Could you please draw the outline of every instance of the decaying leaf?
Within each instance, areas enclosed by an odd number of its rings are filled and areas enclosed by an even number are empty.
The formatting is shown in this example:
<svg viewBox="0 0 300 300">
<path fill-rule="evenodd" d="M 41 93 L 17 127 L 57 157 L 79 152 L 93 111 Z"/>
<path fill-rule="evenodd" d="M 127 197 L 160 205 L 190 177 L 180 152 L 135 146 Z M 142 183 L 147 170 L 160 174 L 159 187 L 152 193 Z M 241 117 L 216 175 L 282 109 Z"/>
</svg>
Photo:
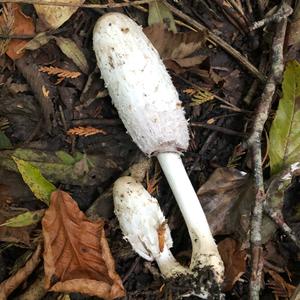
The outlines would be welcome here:
<svg viewBox="0 0 300 300">
<path fill-rule="evenodd" d="M 157 23 L 161 24 L 165 24 L 169 30 L 175 33 L 177 32 L 177 31 L 174 18 L 171 12 L 167 6 L 161 1 L 156 0 L 149 3 L 149 7 L 148 24 L 150 26 Z"/>
<path fill-rule="evenodd" d="M 246 270 L 246 256 L 247 254 L 245 250 L 241 250 L 239 243 L 234 240 L 230 238 L 223 239 L 218 245 L 218 249 L 221 257 L 224 263 L 225 268 L 225 272 L 224 276 L 225 276 L 223 289 L 225 292 L 231 290 L 234 285 L 245 272 Z"/>
<path fill-rule="evenodd" d="M 32 191 L 36 198 L 42 201 L 48 205 L 49 205 L 49 201 L 51 193 L 57 188 L 51 183 L 43 177 L 39 169 L 28 162 L 24 160 L 18 159 L 17 157 L 13 157 L 14 160 L 21 174 L 24 181 Z"/>
<path fill-rule="evenodd" d="M 65 22 L 77 11 L 78 7 L 74 6 L 73 7 L 67 6 L 44 5 L 35 4 L 34 5 L 35 9 L 39 17 L 44 24 L 45 24 L 46 28 L 53 29 L 55 29 L 59 27 Z M 84 0 L 65 0 L 65 3 L 78 4 L 80 7 L 80 4 L 84 3 Z M 53 2 L 53 0 L 45 0 L 42 2 Z M 58 2 L 62 2 L 60 1 L 55 1 Z"/>
<path fill-rule="evenodd" d="M 11 8 L 12 13 L 9 20 L 7 19 L 7 15 L 3 14 L 0 17 L 0 24 L 1 32 L 5 32 L 6 34 L 23 35 L 32 35 L 35 31 L 35 27 L 33 22 L 31 18 L 22 13 L 20 6 L 17 4 L 9 4 Z M 21 49 L 28 42 L 24 40 L 13 39 L 8 42 L 6 54 L 13 60 L 20 58 L 24 53 L 18 53 L 19 49 Z M 3 29 L 7 28 L 7 30 Z"/>
<path fill-rule="evenodd" d="M 106 132 L 104 130 L 96 128 L 90 126 L 84 127 L 80 126 L 78 127 L 72 128 L 67 131 L 68 136 L 69 135 L 86 136 L 84 137 L 89 136 L 97 134 L 104 134 L 105 136 Z"/>
<path fill-rule="evenodd" d="M 273 174 L 277 173 L 282 170 L 287 166 L 297 161 L 300 161 L 300 130 L 299 126 L 300 120 L 300 64 L 296 61 L 292 61 L 287 64 L 282 84 L 283 96 L 279 103 L 275 118 L 272 123 L 269 140 L 270 140 L 270 149 L 269 153 L 271 172 Z"/>
<path fill-rule="evenodd" d="M 129 155 L 128 152 L 131 149 L 135 149 L 133 144 L 128 143 L 124 150 L 124 144 L 117 144 L 112 141 L 105 144 L 105 149 L 109 149 L 113 146 L 115 147 L 112 151 L 115 153 L 114 160 L 111 159 L 111 152 L 107 151 L 108 155 L 87 155 L 77 152 L 73 155 L 74 163 L 70 163 L 71 161 L 62 160 L 61 156 L 57 156 L 55 152 L 47 151 L 43 151 L 21 148 L 12 151 L 10 150 L 0 151 L 0 168 L 15 172 L 19 172 L 17 167 L 11 156 L 16 157 L 29 163 L 39 169 L 43 176 L 51 182 L 56 183 L 91 186 L 94 185 L 98 185 L 110 179 L 122 169 L 127 167 L 127 163 L 124 159 L 125 155 Z M 85 165 L 87 161 L 90 168 L 82 170 L 80 166 Z"/>
<path fill-rule="evenodd" d="M 42 33 L 39 33 L 32 39 L 28 42 L 21 48 L 18 50 L 18 54 L 19 53 L 24 50 L 32 50 L 30 51 L 36 50 L 48 43 L 52 38 L 53 40 L 53 36 L 49 35 L 48 35 L 44 32 L 40 32 Z"/>
<path fill-rule="evenodd" d="M 49 208 L 46 212 L 42 222 L 45 245 L 44 258 L 45 280 L 46 287 L 52 291 L 67 292 L 78 292 L 107 299 L 111 299 L 124 296 L 124 290 L 121 280 L 115 271 L 114 262 L 104 234 L 103 221 L 93 222 L 89 221 L 83 213 L 79 209 L 77 204 L 68 193 L 58 190 L 51 194 L 51 203 Z"/>
<path fill-rule="evenodd" d="M 217 168 L 207 181 L 206 183 L 201 186 L 197 192 L 197 194 L 205 212 L 209 224 L 212 232 L 214 235 L 221 234 L 230 234 L 239 230 L 243 230 L 248 231 L 241 225 L 243 214 L 249 221 L 250 207 L 243 207 L 240 198 L 248 189 L 251 182 L 247 174 L 236 169 L 232 168 Z M 247 202 L 247 198 L 243 197 L 246 201 L 247 206 L 251 206 L 251 201 Z M 242 213 L 242 210 L 247 211 Z M 248 224 L 245 225 L 247 228 Z"/>
<path fill-rule="evenodd" d="M 5 221 L 5 223 L 0 224 L 0 226 L 15 227 L 15 228 L 19 227 L 23 227 L 35 224 L 39 222 L 42 218 L 44 214 L 44 209 L 40 210 L 34 211 L 29 211 L 21 214 L 17 216 L 11 218 Z"/>
<path fill-rule="evenodd" d="M 65 78 L 76 78 L 80 76 L 82 74 L 79 72 L 62 69 L 57 67 L 49 66 L 51 67 L 43 66 L 45 67 L 40 67 L 39 70 L 40 72 L 44 72 L 48 74 L 49 75 L 55 75 L 60 78 L 58 80 L 56 83 L 57 84 L 61 83 Z"/>
<path fill-rule="evenodd" d="M 167 30 L 163 24 L 156 24 L 151 26 L 144 28 L 144 32 L 150 40 L 159 53 L 162 59 L 166 60 L 169 59 L 176 60 L 185 58 L 190 55 L 203 46 L 206 40 L 207 36 L 207 32 L 192 32 L 174 33 Z"/>
<path fill-rule="evenodd" d="M 56 42 L 59 47 L 64 54 L 73 61 L 78 68 L 84 73 L 87 74 L 89 70 L 88 63 L 82 51 L 73 40 L 67 38 L 59 37 L 55 37 Z"/>
</svg>

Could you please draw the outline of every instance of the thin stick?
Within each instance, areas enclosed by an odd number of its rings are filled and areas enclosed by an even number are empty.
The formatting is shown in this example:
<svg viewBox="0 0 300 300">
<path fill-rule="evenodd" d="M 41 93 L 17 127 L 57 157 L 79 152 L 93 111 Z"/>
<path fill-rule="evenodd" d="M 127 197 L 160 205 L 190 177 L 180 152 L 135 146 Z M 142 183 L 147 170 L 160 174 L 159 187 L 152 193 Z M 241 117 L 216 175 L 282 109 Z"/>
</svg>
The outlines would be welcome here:
<svg viewBox="0 0 300 300">
<path fill-rule="evenodd" d="M 242 133 L 226 128 L 211 124 L 207 124 L 200 122 L 192 122 L 191 121 L 190 126 L 195 127 L 200 127 L 216 131 L 229 135 L 238 136 L 242 136 L 242 137 L 246 136 Z"/>
<path fill-rule="evenodd" d="M 261 20 L 254 23 L 253 24 L 250 28 L 251 31 L 255 30 L 264 26 L 270 23 L 271 22 L 278 22 L 282 19 L 287 17 L 293 13 L 293 10 L 288 4 L 284 3 L 278 10 L 276 13 L 271 16 Z"/>
<path fill-rule="evenodd" d="M 144 4 L 155 1 L 153 0 L 138 0 L 133 2 L 117 3 L 98 4 L 76 4 L 68 2 L 62 2 L 50 1 L 45 2 L 41 0 L 0 0 L 0 3 L 15 3 L 36 4 L 40 5 L 57 6 L 77 7 L 88 8 L 96 8 L 100 9 L 109 8 L 117 8 Z"/>
<path fill-rule="evenodd" d="M 300 242 L 295 233 L 288 224 L 284 221 L 281 211 L 275 210 L 269 206 L 268 205 L 264 205 L 264 210 L 268 215 L 277 225 L 295 244 L 300 250 Z"/>
<path fill-rule="evenodd" d="M 248 59 L 222 39 L 218 36 L 212 32 L 206 27 L 198 22 L 194 20 L 172 5 L 165 1 L 164 0 L 164 4 L 176 15 L 200 31 L 207 31 L 208 33 L 208 40 L 213 42 L 220 46 L 222 48 L 232 56 L 239 61 L 241 65 L 245 68 L 253 75 L 259 79 L 263 82 L 265 82 L 266 78 L 255 66 L 250 63 Z"/>
<path fill-rule="evenodd" d="M 254 170 L 255 186 L 256 191 L 255 202 L 251 223 L 252 273 L 250 283 L 250 299 L 258 300 L 261 286 L 263 263 L 262 248 L 261 231 L 263 207 L 263 204 L 265 200 L 265 195 L 263 175 L 261 151 L 261 138 L 264 126 L 268 116 L 276 86 L 277 83 L 281 82 L 284 65 L 283 58 L 283 47 L 287 24 L 287 17 L 277 24 L 276 32 L 273 41 L 272 49 L 273 49 L 271 73 L 266 83 L 257 111 L 252 132 L 248 140 L 248 147 L 252 150 Z"/>
</svg>

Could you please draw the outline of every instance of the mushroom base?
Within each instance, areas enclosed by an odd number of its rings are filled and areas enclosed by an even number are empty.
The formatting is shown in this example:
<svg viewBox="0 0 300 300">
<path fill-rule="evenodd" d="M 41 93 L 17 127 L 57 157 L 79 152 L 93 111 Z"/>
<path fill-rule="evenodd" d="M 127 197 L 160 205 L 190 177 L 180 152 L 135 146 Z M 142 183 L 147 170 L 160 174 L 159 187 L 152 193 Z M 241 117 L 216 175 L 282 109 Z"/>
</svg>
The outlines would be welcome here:
<svg viewBox="0 0 300 300">
<path fill-rule="evenodd" d="M 172 295 L 172 299 L 197 299 L 220 300 L 225 299 L 223 294 L 222 294 L 220 286 L 216 280 L 214 272 L 208 267 L 203 268 L 196 268 L 192 270 L 191 274 L 186 275 L 182 275 L 166 280 L 166 285 L 164 289 L 165 295 Z"/>
</svg>

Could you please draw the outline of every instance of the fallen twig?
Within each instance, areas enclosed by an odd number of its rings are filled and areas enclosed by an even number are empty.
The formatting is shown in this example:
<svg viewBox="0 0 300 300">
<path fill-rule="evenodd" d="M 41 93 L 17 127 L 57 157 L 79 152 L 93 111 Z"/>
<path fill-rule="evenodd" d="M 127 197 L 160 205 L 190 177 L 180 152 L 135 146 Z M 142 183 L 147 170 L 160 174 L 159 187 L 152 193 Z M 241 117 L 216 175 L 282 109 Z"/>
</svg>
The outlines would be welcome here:
<svg viewBox="0 0 300 300">
<path fill-rule="evenodd" d="M 39 264 L 40 260 L 41 248 L 42 250 L 41 244 L 39 244 L 36 249 L 31 258 L 27 262 L 24 267 L 18 270 L 17 273 L 1 283 L 0 286 L 0 300 L 4 300 L 7 299 L 10 294 L 30 275 L 37 266 Z"/>
<path fill-rule="evenodd" d="M 265 200 L 265 195 L 261 153 L 261 139 L 263 128 L 268 116 L 277 84 L 281 82 L 284 67 L 283 56 L 283 47 L 287 24 L 287 18 L 283 18 L 277 25 L 272 47 L 273 51 L 272 58 L 272 65 L 271 72 L 265 86 L 257 111 L 252 132 L 247 142 L 249 148 L 252 152 L 253 158 L 254 173 L 256 194 L 255 201 L 251 223 L 251 235 L 252 257 L 252 273 L 250 283 L 250 299 L 259 299 L 261 284 L 263 264 L 262 250 L 261 231 L 263 207 L 263 204 Z"/>
<path fill-rule="evenodd" d="M 208 124 L 201 122 L 192 122 L 191 121 L 190 126 L 195 127 L 200 127 L 216 131 L 229 135 L 237 136 L 241 136 L 244 137 L 245 135 L 243 133 L 239 132 L 223 127 L 218 126 L 213 124 Z"/>
<path fill-rule="evenodd" d="M 288 225 L 284 220 L 281 212 L 273 209 L 267 205 L 265 205 L 264 208 L 264 210 L 268 215 L 277 225 L 295 244 L 300 250 L 300 242 L 295 233 Z"/>
<path fill-rule="evenodd" d="M 238 51 L 231 46 L 221 38 L 212 32 L 206 27 L 198 22 L 194 20 L 172 5 L 165 1 L 164 0 L 164 4 L 176 15 L 197 29 L 202 31 L 205 30 L 208 32 L 208 38 L 211 42 L 215 43 L 225 50 L 228 53 L 240 62 L 240 64 L 252 74 L 259 79 L 264 82 L 266 81 L 266 77 L 253 65 L 249 62 L 249 60 L 245 57 Z"/>
<path fill-rule="evenodd" d="M 256 22 L 250 27 L 250 31 L 252 31 L 262 27 L 271 22 L 279 22 L 281 19 L 286 18 L 293 13 L 293 10 L 288 4 L 284 3 L 278 10 L 276 13 L 271 16 Z"/>
</svg>

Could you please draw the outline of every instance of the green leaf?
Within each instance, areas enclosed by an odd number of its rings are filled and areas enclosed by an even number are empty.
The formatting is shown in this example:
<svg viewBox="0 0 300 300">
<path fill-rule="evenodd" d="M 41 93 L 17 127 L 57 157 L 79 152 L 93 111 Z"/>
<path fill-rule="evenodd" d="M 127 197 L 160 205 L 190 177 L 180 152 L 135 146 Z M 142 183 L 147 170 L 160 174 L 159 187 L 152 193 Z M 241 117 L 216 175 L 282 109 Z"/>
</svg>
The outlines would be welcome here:
<svg viewBox="0 0 300 300">
<path fill-rule="evenodd" d="M 56 156 L 65 164 L 68 165 L 73 165 L 76 161 L 71 155 L 64 151 L 60 150 L 55 152 Z"/>
<path fill-rule="evenodd" d="M 149 7 L 148 24 L 150 26 L 157 23 L 161 23 L 166 24 L 167 28 L 171 31 L 175 33 L 177 32 L 177 31 L 174 18 L 171 12 L 168 8 L 163 2 L 157 0 L 149 3 Z"/>
<path fill-rule="evenodd" d="M 19 159 L 13 156 L 14 157 L 12 157 L 17 165 L 18 169 L 21 174 L 24 181 L 29 187 L 37 199 L 38 199 L 49 205 L 50 201 L 50 196 L 53 191 L 57 189 L 56 188 L 53 184 L 43 177 L 39 169 L 31 164 L 24 160 Z"/>
<path fill-rule="evenodd" d="M 55 37 L 56 42 L 59 47 L 64 54 L 73 61 L 76 65 L 83 73 L 87 74 L 88 72 L 88 64 L 85 56 L 82 51 L 77 45 L 75 42 L 70 39 L 61 37 Z"/>
<path fill-rule="evenodd" d="M 9 149 L 13 148 L 12 147 L 12 145 L 10 141 L 3 131 L 0 130 L 0 150 Z"/>
<path fill-rule="evenodd" d="M 9 218 L 11 219 L 6 220 L 6 222 L 0 225 L 0 226 L 15 227 L 22 227 L 32 225 L 39 222 L 42 218 L 44 215 L 45 210 L 43 208 L 42 210 L 32 211 L 26 212 L 19 215 L 15 217 Z"/>
<path fill-rule="evenodd" d="M 275 118 L 272 123 L 270 131 L 270 149 L 269 153 L 270 161 L 271 173 L 275 174 L 282 170 L 289 165 L 300 160 L 300 64 L 296 61 L 292 61 L 287 64 L 282 84 L 283 96 L 279 103 Z"/>
</svg>

